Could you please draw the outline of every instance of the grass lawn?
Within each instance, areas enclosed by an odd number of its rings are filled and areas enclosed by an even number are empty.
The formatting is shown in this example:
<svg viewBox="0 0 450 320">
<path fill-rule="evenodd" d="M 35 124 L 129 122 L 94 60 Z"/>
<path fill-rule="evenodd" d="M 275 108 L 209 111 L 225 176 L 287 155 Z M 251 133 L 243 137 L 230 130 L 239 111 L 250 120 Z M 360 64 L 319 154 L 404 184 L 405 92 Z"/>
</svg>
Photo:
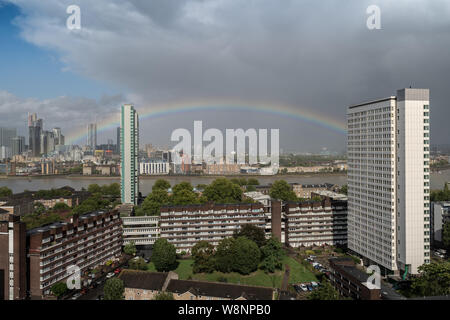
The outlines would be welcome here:
<svg viewBox="0 0 450 320">
<path fill-rule="evenodd" d="M 285 256 L 283 260 L 283 271 L 278 271 L 272 274 L 266 274 L 263 270 L 258 270 L 249 275 L 241 275 L 235 272 L 229 273 L 214 272 L 210 274 L 193 274 L 192 269 L 193 259 L 183 260 L 179 260 L 179 265 L 175 272 L 179 275 L 179 279 L 184 280 L 188 279 L 190 275 L 193 280 L 197 280 L 219 282 L 219 278 L 226 278 L 228 283 L 236 283 L 248 285 L 271 287 L 280 287 L 286 265 L 287 263 L 291 269 L 289 283 L 308 282 L 317 280 L 313 273 L 308 270 L 295 260 L 289 257 Z M 148 271 L 156 271 L 152 261 L 148 265 Z"/>
</svg>

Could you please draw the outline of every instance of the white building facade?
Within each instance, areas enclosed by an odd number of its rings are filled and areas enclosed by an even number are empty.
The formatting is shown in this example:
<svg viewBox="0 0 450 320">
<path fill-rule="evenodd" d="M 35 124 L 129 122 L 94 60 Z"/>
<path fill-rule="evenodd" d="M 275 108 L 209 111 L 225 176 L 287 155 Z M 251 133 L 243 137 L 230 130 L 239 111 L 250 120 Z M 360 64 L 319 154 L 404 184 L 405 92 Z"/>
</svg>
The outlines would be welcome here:
<svg viewBox="0 0 450 320">
<path fill-rule="evenodd" d="M 133 106 L 128 104 L 122 106 L 121 111 L 120 143 L 121 149 L 121 198 L 122 204 L 133 204 L 137 206 L 139 194 L 139 126 L 138 115 Z"/>
<path fill-rule="evenodd" d="M 430 261 L 430 255 L 429 152 L 429 89 L 405 89 L 397 91 L 397 96 L 348 107 L 348 248 L 366 258 L 368 263 L 374 263 L 384 267 L 386 271 L 407 274 L 417 274 L 419 266 Z"/>
<path fill-rule="evenodd" d="M 162 175 L 169 174 L 170 168 L 169 162 L 165 162 L 161 161 L 162 162 L 151 162 L 141 163 L 139 164 L 140 172 L 141 175 Z"/>
</svg>

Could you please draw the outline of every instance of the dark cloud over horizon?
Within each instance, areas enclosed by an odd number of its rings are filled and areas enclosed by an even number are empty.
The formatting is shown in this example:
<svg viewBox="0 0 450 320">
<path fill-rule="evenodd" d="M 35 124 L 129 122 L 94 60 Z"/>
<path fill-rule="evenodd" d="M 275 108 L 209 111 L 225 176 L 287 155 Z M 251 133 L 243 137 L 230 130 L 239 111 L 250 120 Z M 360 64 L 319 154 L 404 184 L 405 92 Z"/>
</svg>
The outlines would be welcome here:
<svg viewBox="0 0 450 320">
<path fill-rule="evenodd" d="M 139 106 L 198 100 L 217 100 L 264 101 L 271 105 L 293 105 L 345 121 L 346 106 L 367 100 L 393 95 L 397 89 L 410 86 L 430 88 L 432 101 L 432 143 L 449 143 L 450 131 L 448 124 L 450 117 L 449 95 L 450 73 L 450 2 L 445 0 L 379 0 L 305 0 L 151 0 L 147 1 L 131 0 L 64 1 L 60 0 L 10 0 L 24 12 L 16 21 L 22 32 L 22 37 L 34 45 L 57 52 L 70 71 L 121 89 L 123 99 L 115 99 L 111 103 L 98 101 L 100 115 L 109 108 L 116 110 L 119 100 L 129 100 Z M 315 151 L 322 146 L 337 151 L 345 150 L 345 136 L 295 120 L 255 113 L 219 113 L 205 112 L 147 120 L 142 125 L 143 141 L 165 144 L 173 128 L 193 126 L 191 120 L 198 119 L 217 127 L 280 127 L 281 146 L 287 149 L 307 149 Z M 71 4 L 80 5 L 82 15 L 82 30 L 71 32 L 65 28 L 65 8 Z M 381 30 L 368 30 L 366 8 L 374 3 L 381 8 Z M 62 103 L 55 112 L 64 121 L 66 104 Z M 87 103 L 81 98 L 65 98 L 74 101 L 71 105 Z M 84 118 L 80 116 L 80 123 L 72 125 L 84 126 Z"/>
</svg>

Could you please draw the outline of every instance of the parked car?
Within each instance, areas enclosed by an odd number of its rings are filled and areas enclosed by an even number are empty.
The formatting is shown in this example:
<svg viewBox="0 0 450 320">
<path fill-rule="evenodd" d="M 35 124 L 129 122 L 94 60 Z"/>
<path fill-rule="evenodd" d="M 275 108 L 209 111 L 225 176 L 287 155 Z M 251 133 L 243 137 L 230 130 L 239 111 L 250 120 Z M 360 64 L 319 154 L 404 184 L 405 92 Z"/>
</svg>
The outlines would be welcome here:
<svg viewBox="0 0 450 320">
<path fill-rule="evenodd" d="M 303 291 L 308 291 L 307 286 L 304 284 L 300 284 L 300 289 Z"/>
<path fill-rule="evenodd" d="M 312 291 L 313 289 L 311 285 L 309 284 L 306 285 L 308 291 Z"/>
<path fill-rule="evenodd" d="M 297 292 L 299 293 L 303 290 L 299 287 L 301 286 L 295 285 L 293 285 L 293 286 L 296 291 Z"/>
<path fill-rule="evenodd" d="M 109 279 L 115 276 L 115 273 L 111 272 L 107 274 L 106 278 Z"/>
<path fill-rule="evenodd" d="M 313 288 L 317 288 L 318 287 L 318 283 L 313 281 L 312 283 L 311 281 L 311 284 Z"/>
<path fill-rule="evenodd" d="M 118 268 L 114 270 L 115 275 L 116 274 L 118 274 L 123 270 L 121 268 Z"/>
</svg>

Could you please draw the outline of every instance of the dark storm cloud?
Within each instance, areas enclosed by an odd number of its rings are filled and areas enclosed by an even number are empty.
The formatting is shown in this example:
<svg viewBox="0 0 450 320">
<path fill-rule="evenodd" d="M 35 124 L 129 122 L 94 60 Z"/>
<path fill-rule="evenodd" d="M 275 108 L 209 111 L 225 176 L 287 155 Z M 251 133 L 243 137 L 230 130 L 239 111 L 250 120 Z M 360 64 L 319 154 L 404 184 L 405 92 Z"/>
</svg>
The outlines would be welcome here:
<svg viewBox="0 0 450 320">
<path fill-rule="evenodd" d="M 378 1 L 346 0 L 283 0 L 224 0 L 94 1 L 45 1 L 15 0 L 28 14 L 17 22 L 23 28 L 23 37 L 32 43 L 57 50 L 70 69 L 89 77 L 121 87 L 136 106 L 168 103 L 177 101 L 234 99 L 265 102 L 275 105 L 287 104 L 316 111 L 345 121 L 346 106 L 366 100 L 393 95 L 397 89 L 410 86 L 431 88 L 432 102 L 432 143 L 446 143 L 450 134 L 448 123 L 450 116 L 448 87 L 450 83 L 450 3 L 446 0 L 382 0 Z M 194 113 L 189 116 L 160 118 L 143 123 L 143 140 L 163 144 L 168 138 L 172 127 L 190 127 L 193 119 L 201 119 L 217 126 L 234 127 L 277 127 L 281 129 L 281 145 L 290 149 L 311 149 L 323 146 L 339 151 L 345 148 L 345 137 L 298 121 L 254 113 L 245 118 L 226 113 L 220 115 L 207 113 Z M 70 32 L 64 27 L 66 14 L 60 10 L 73 3 L 80 5 L 83 18 L 81 32 Z M 366 8 L 374 3 L 381 8 L 381 30 L 368 30 Z"/>
</svg>

